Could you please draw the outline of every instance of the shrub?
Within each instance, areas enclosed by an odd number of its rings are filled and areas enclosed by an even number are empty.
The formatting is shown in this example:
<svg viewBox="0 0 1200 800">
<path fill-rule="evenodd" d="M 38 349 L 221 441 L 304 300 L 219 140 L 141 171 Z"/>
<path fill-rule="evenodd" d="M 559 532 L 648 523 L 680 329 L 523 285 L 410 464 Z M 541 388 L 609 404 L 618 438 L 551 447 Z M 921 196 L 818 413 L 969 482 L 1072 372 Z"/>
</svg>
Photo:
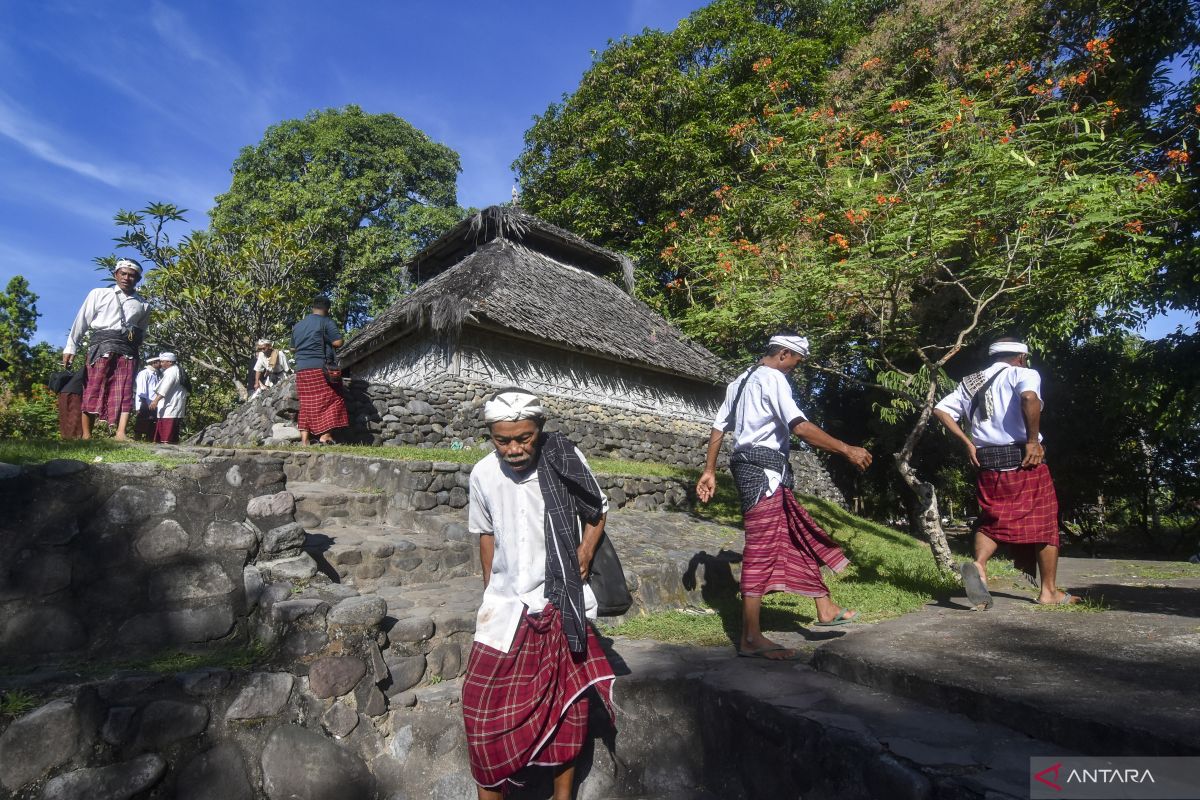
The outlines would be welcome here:
<svg viewBox="0 0 1200 800">
<path fill-rule="evenodd" d="M 28 394 L 15 395 L 9 392 L 0 395 L 0 439 L 9 438 L 53 438 L 57 436 L 58 422 L 56 395 L 43 386 L 34 385 Z"/>
</svg>

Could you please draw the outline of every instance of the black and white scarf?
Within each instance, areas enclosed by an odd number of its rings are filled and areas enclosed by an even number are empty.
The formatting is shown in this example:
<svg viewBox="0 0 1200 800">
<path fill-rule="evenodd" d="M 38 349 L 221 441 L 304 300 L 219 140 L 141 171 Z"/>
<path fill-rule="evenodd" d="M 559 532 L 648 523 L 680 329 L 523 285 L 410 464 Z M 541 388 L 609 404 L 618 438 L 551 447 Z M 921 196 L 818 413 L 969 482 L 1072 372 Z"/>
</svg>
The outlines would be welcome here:
<svg viewBox="0 0 1200 800">
<path fill-rule="evenodd" d="M 540 444 L 538 478 L 545 508 L 546 566 L 545 596 L 562 614 L 563 628 L 570 650 L 575 653 L 583 652 L 586 644 L 586 628 L 583 583 L 580 577 L 577 550 L 581 538 L 580 520 L 592 525 L 601 518 L 604 497 L 598 482 L 579 457 L 571 441 L 559 433 L 545 433 Z"/>
</svg>

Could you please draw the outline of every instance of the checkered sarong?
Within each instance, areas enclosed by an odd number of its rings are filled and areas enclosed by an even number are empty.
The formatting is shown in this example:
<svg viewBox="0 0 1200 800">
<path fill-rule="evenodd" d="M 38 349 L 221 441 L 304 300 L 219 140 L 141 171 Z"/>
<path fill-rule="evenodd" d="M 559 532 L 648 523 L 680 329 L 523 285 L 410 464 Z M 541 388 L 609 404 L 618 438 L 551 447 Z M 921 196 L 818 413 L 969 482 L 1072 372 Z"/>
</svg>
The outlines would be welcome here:
<svg viewBox="0 0 1200 800">
<path fill-rule="evenodd" d="M 583 693 L 594 685 L 612 716 L 611 691 L 615 676 L 594 632 L 588 625 L 585 653 L 571 654 L 562 631 L 561 614 L 549 603 L 540 614 L 523 616 L 507 653 L 476 642 L 471 652 L 461 692 L 470 766 L 473 778 L 481 787 L 497 787 L 513 778 L 519 770 L 529 765 L 555 765 L 573 762 L 586 740 L 587 708 Z"/>
<path fill-rule="evenodd" d="M 787 455 L 779 450 L 762 446 L 754 446 L 749 448 L 734 451 L 730 459 L 729 467 L 732 474 L 744 514 L 754 507 L 767 493 L 771 487 L 764 470 L 770 470 L 781 475 L 781 487 L 791 489 L 794 485 L 794 475 Z"/>
<path fill-rule="evenodd" d="M 1047 544 L 1055 546 L 1059 544 L 1057 498 L 1048 466 L 1044 463 L 1033 468 L 1002 471 L 980 469 L 977 475 L 977 497 L 980 511 L 976 530 L 997 541 L 1012 544 Z"/>
<path fill-rule="evenodd" d="M 745 543 L 741 572 L 741 591 L 744 596 L 759 597 L 771 592 L 783 591 L 810 597 L 822 597 L 830 594 L 821 574 L 821 567 L 826 566 L 839 573 L 850 563 L 843 552 L 795 498 L 790 489 L 780 486 L 775 493 L 761 500 L 744 517 Z"/>
<path fill-rule="evenodd" d="M 134 405 L 134 393 L 135 359 L 114 353 L 110 353 L 99 357 L 87 367 L 87 380 L 80 405 L 82 412 L 95 415 L 113 425 L 117 424 L 122 413 L 132 413 Z"/>
<path fill-rule="evenodd" d="M 298 429 L 307 430 L 310 434 L 320 436 L 332 430 L 349 426 L 348 414 L 344 399 L 327 381 L 321 368 L 296 371 L 296 389 L 299 402 Z"/>
<path fill-rule="evenodd" d="M 1012 470 L 1020 467 L 1024 458 L 1024 449 L 1021 445 L 1011 444 L 1010 445 L 988 446 L 980 446 L 976 448 L 976 455 L 981 469 L 990 470 Z"/>
</svg>

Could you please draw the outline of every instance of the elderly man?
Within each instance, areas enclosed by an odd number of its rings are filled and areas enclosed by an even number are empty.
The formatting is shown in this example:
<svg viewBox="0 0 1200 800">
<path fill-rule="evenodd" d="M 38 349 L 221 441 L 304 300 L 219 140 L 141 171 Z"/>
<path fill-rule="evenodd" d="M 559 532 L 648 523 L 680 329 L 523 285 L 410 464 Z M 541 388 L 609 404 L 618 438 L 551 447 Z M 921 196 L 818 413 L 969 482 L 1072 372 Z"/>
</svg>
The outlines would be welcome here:
<svg viewBox="0 0 1200 800">
<path fill-rule="evenodd" d="M 591 561 L 604 532 L 608 502 L 582 455 L 564 436 L 542 432 L 545 417 L 538 397 L 515 387 L 498 392 L 483 408 L 496 450 L 476 464 L 470 478 L 469 529 L 479 535 L 484 591 L 462 694 L 470 764 L 480 800 L 499 800 L 512 777 L 526 765 L 554 766 L 554 799 L 569 800 L 573 792 L 574 762 L 587 736 L 588 704 L 583 692 L 594 685 L 611 713 L 612 670 L 587 619 L 595 617 L 596 599 L 587 583 Z"/>
<path fill-rule="evenodd" d="M 159 357 L 155 356 L 149 359 L 146 366 L 137 374 L 135 385 L 135 415 L 134 434 L 136 438 L 143 440 L 149 440 L 153 438 L 156 426 L 156 415 L 151 406 L 155 390 L 161 378 Z"/>
<path fill-rule="evenodd" d="M 99 417 L 116 426 L 115 439 L 125 440 L 128 419 L 134 407 L 134 377 L 138 352 L 150 314 L 150 305 L 134 290 L 142 275 L 141 264 L 129 258 L 120 258 L 114 266 L 114 286 L 94 289 L 89 292 L 72 325 L 62 357 L 63 368 L 69 368 L 85 334 L 91 333 L 87 357 L 88 379 L 81 402 L 83 439 L 90 439 L 95 418 Z"/>
<path fill-rule="evenodd" d="M 329 317 L 330 301 L 323 295 L 314 299 L 311 313 L 293 327 L 291 345 L 295 356 L 296 388 L 299 403 L 298 426 L 301 433 L 301 445 L 309 445 L 310 436 L 317 436 L 317 444 L 334 444 L 332 430 L 349 426 L 347 407 L 339 386 L 335 387 L 327 380 L 324 370 L 325 363 L 336 361 L 335 350 L 343 345 L 342 335 Z"/>
<path fill-rule="evenodd" d="M 257 357 L 254 366 L 254 380 L 253 389 L 255 395 L 264 388 L 272 386 L 280 380 L 290 372 L 290 367 L 286 356 L 282 350 L 274 349 L 272 341 L 265 339 L 260 339 L 256 344 Z"/>
<path fill-rule="evenodd" d="M 993 343 L 987 352 L 994 362 L 985 369 L 967 376 L 955 389 L 935 406 L 934 415 L 967 450 L 968 458 L 977 469 L 977 496 L 980 512 L 975 534 L 974 561 L 962 564 L 962 575 L 968 598 L 976 608 L 989 608 L 993 602 L 987 587 L 986 565 L 1001 541 L 1014 548 L 1015 561 L 1021 562 L 1023 551 L 1032 548 L 1041 579 L 1038 603 L 1067 605 L 1080 599 L 1055 587 L 1059 547 L 1057 498 L 1041 442 L 1040 416 L 1043 405 L 1040 394 L 1041 378 L 1037 371 L 1029 368 L 1029 348 L 1009 336 Z M 970 426 L 970 437 L 959 426 L 958 419 L 966 419 Z"/>
<path fill-rule="evenodd" d="M 154 392 L 149 408 L 158 415 L 153 438 L 154 443 L 178 443 L 189 392 L 188 382 L 177 361 L 176 354 L 169 352 L 163 352 L 157 358 L 162 367 L 162 376 Z"/>
<path fill-rule="evenodd" d="M 816 448 L 837 454 L 864 471 L 873 459 L 866 450 L 839 441 L 809 421 L 795 402 L 787 375 L 809 355 L 809 340 L 787 330 L 772 336 L 761 360 L 728 385 L 725 399 L 713 423 L 704 470 L 696 488 L 700 501 L 709 502 L 716 490 L 716 461 L 725 432 L 733 431 L 734 443 L 729 465 L 736 483 L 744 516 L 745 542 L 741 574 L 742 630 L 737 650 L 739 656 L 783 660 L 796 659 L 796 651 L 780 646 L 763 635 L 759 621 L 763 595 L 780 590 L 815 598 L 818 626 L 836 626 L 855 621 L 858 613 L 834 604 L 821 574 L 822 565 L 840 573 L 849 563 L 841 550 L 792 495 L 793 475 L 788 458 L 791 433 Z"/>
</svg>

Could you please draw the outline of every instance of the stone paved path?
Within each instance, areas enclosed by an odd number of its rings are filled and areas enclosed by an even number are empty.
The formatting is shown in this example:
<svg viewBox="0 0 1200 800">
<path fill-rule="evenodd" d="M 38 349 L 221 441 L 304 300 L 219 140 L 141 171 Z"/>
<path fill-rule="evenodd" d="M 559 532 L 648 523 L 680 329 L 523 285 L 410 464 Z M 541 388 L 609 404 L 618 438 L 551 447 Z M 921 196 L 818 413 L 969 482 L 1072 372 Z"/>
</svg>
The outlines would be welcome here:
<svg viewBox="0 0 1200 800">
<path fill-rule="evenodd" d="M 1015 579 L 992 579 L 993 609 L 970 612 L 964 597 L 928 606 L 919 612 L 855 630 L 854 634 L 828 643 L 813 654 L 814 667 L 858 683 L 1008 726 L 1089 754 L 1200 755 L 1200 569 L 1174 562 L 1138 562 L 1066 558 L 1060 564 L 1060 584 L 1101 603 L 1105 610 L 1093 612 L 1049 610 L 1033 605 L 1034 593 Z M 1196 577 L 1162 577 L 1190 572 Z"/>
</svg>

